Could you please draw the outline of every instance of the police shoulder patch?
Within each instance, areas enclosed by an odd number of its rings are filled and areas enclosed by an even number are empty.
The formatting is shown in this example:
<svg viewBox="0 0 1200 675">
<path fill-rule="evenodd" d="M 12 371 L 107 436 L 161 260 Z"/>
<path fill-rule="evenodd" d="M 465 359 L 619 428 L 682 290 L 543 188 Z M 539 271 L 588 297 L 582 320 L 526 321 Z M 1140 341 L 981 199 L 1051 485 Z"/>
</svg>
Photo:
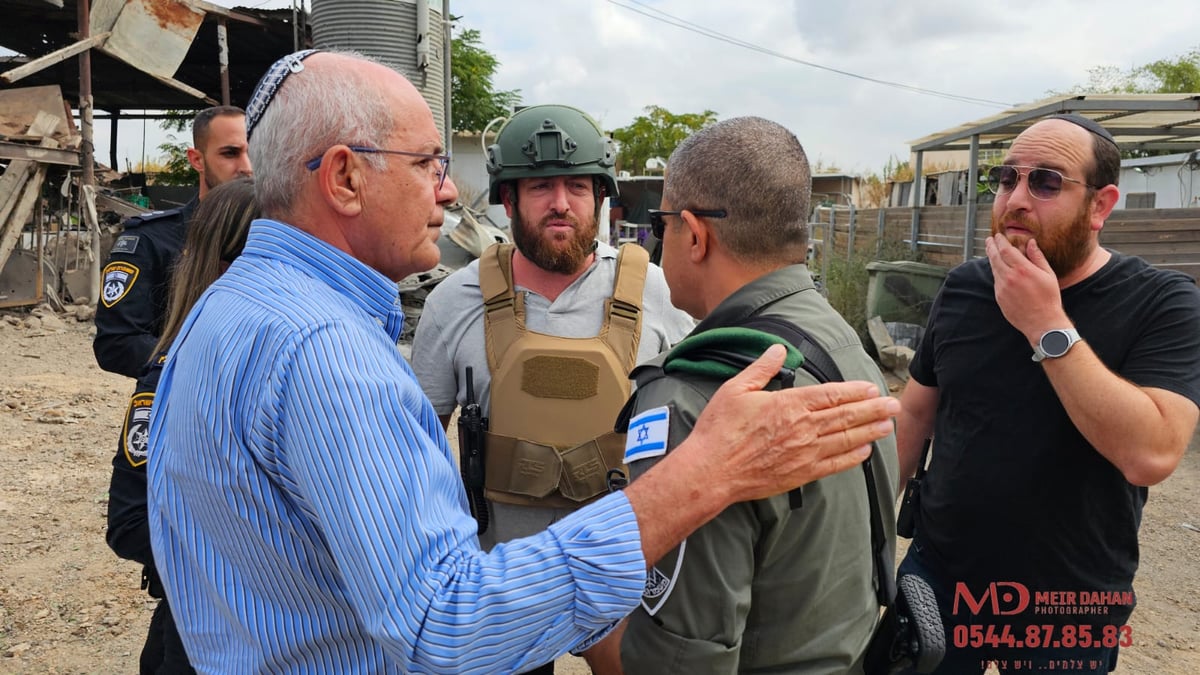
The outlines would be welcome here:
<svg viewBox="0 0 1200 675">
<path fill-rule="evenodd" d="M 137 467 L 144 465 L 148 458 L 148 431 L 154 396 L 152 392 L 135 394 L 131 399 L 122 433 L 122 449 L 126 459 L 132 467 Z"/>
<path fill-rule="evenodd" d="M 111 308 L 123 298 L 133 286 L 140 272 L 139 267 L 123 261 L 114 261 L 105 266 L 102 273 L 102 286 L 101 301 L 106 308 Z"/>
<path fill-rule="evenodd" d="M 635 461 L 658 457 L 666 454 L 669 436 L 670 406 L 660 406 L 642 412 L 630 420 L 627 431 L 624 463 L 629 464 Z"/>
<path fill-rule="evenodd" d="M 131 217 L 124 222 L 122 226 L 125 231 L 133 230 L 160 220 L 172 218 L 181 218 L 184 211 L 182 207 L 163 210 L 159 210 L 147 212 Z"/>
<path fill-rule="evenodd" d="M 139 242 L 139 237 L 132 235 L 123 235 L 118 237 L 111 250 L 111 253 L 133 254 L 135 252 Z"/>
<path fill-rule="evenodd" d="M 687 542 L 686 538 L 675 550 L 665 556 L 648 571 L 641 601 L 642 608 L 652 617 L 661 610 L 677 583 L 680 577 Z"/>
</svg>

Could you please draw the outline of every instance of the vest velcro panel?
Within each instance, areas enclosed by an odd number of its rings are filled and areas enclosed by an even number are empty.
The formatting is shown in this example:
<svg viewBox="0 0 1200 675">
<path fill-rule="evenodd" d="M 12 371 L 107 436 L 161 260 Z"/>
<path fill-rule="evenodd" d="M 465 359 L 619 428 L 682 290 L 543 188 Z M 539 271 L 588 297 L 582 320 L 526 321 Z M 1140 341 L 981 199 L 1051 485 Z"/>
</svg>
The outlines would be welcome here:
<svg viewBox="0 0 1200 675">
<path fill-rule="evenodd" d="M 514 292 L 511 244 L 498 244 L 488 249 L 480 259 L 480 283 L 485 305 L 485 340 L 491 377 L 489 428 L 487 435 L 485 493 L 493 501 L 533 506 L 576 507 L 606 492 L 606 471 L 622 467 L 624 436 L 612 432 L 613 420 L 630 393 L 628 374 L 636 362 L 642 319 L 642 297 L 649 255 L 638 245 L 625 245 L 620 250 L 612 297 L 605 302 L 605 316 L 598 336 L 588 338 L 566 338 L 539 333 L 526 329 L 523 294 Z"/>
</svg>

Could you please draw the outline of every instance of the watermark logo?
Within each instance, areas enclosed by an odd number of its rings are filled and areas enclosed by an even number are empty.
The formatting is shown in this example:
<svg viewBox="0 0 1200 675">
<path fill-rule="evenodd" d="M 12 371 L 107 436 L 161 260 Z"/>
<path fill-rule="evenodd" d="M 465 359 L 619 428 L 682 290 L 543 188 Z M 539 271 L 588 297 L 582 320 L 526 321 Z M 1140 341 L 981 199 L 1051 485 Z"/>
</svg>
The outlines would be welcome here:
<svg viewBox="0 0 1200 675">
<path fill-rule="evenodd" d="M 993 615 L 1000 616 L 1022 614 L 1030 605 L 1030 592 L 1023 583 L 1009 581 L 990 582 L 977 597 L 964 582 L 956 582 L 952 612 L 955 616 L 960 613 L 960 602 L 971 615 L 978 615 L 986 605 Z"/>
</svg>

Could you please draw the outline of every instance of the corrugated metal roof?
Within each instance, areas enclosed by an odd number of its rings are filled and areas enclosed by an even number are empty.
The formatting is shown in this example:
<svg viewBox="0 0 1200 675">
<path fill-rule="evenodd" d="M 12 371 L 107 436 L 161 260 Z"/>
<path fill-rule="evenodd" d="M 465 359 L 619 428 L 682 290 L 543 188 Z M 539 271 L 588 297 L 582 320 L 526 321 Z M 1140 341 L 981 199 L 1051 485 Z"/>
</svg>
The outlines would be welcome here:
<svg viewBox="0 0 1200 675">
<path fill-rule="evenodd" d="M 229 57 L 230 95 L 232 105 L 244 106 L 259 78 L 276 59 L 293 51 L 292 10 L 227 9 L 210 5 L 201 0 L 193 3 L 209 12 L 173 78 L 203 92 L 213 100 L 221 100 L 220 70 L 218 61 L 217 20 L 220 15 L 226 16 Z M 4 0 L 0 13 L 0 46 L 24 55 L 0 60 L 0 72 L 77 42 L 77 0 Z M 150 75 L 94 49 L 92 55 L 92 87 L 94 107 L 101 111 L 149 109 L 153 110 L 176 109 L 192 110 L 208 107 L 208 103 L 162 83 Z M 73 57 L 9 85 L 0 84 L 0 89 L 57 84 L 68 101 L 76 107 L 79 99 L 78 59 Z M 306 46 L 310 41 L 301 29 L 301 43 Z"/>
<path fill-rule="evenodd" d="M 1047 98 L 910 141 L 912 152 L 969 149 L 972 136 L 979 134 L 979 149 L 1006 148 L 1016 136 L 1041 118 L 1060 113 L 1077 113 L 1093 119 L 1106 128 L 1124 150 L 1146 149 L 1185 152 L 1200 147 L 1200 93 L 1168 94 L 1112 95 L 1106 94 L 1066 95 Z"/>
</svg>

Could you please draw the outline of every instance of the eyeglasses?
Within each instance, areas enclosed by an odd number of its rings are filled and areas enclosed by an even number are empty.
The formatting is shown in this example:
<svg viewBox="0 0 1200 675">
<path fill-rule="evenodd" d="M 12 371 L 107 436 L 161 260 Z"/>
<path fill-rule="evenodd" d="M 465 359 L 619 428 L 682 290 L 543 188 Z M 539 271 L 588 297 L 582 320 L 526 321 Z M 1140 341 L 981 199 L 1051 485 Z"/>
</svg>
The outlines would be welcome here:
<svg viewBox="0 0 1200 675">
<path fill-rule="evenodd" d="M 987 188 L 994 194 L 1000 195 L 1010 193 L 1015 190 L 1021 175 L 1026 175 L 1028 188 L 1031 195 L 1040 200 L 1053 200 L 1060 194 L 1064 181 L 1080 184 L 1090 188 L 1095 187 L 1080 180 L 1068 177 L 1056 170 L 1047 168 L 1010 165 L 991 166 L 987 173 Z"/>
<path fill-rule="evenodd" d="M 445 155 L 374 148 L 364 146 L 348 145 L 349 149 L 354 152 L 369 154 L 388 154 L 418 157 L 436 161 L 440 164 L 437 173 L 437 190 L 441 190 L 448 174 L 448 166 L 451 160 L 450 155 Z M 304 166 L 310 171 L 314 171 L 320 167 L 324 155 L 320 155 L 307 161 Z"/>
<path fill-rule="evenodd" d="M 687 211 L 698 217 L 723 218 L 727 217 L 727 213 L 724 209 L 708 210 L 695 210 L 691 209 L 677 210 L 668 210 L 650 209 L 647 211 L 649 219 L 651 231 L 655 237 L 661 240 L 663 237 L 665 229 L 665 216 L 677 216 Z"/>
</svg>

